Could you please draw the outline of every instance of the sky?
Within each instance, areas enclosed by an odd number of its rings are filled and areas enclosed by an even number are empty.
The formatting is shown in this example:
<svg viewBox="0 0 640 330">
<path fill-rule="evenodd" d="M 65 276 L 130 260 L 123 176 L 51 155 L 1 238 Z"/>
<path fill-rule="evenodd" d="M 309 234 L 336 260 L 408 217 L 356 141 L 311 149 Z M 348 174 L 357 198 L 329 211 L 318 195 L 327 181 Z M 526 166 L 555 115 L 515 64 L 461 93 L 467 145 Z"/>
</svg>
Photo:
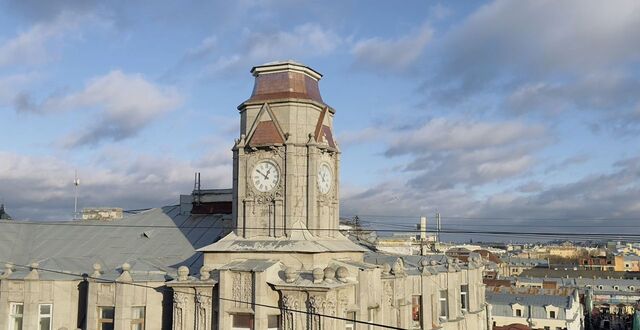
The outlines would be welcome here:
<svg viewBox="0 0 640 330">
<path fill-rule="evenodd" d="M 79 207 L 109 206 L 135 209 L 175 204 L 179 195 L 192 192 L 194 171 L 201 172 L 203 188 L 231 187 L 231 147 L 240 127 L 237 106 L 249 97 L 253 84 L 250 68 L 270 61 L 292 59 L 306 64 L 325 75 L 319 84 L 324 100 L 336 109 L 335 134 L 341 149 L 341 215 L 360 215 L 392 222 L 415 222 L 416 217 L 440 212 L 443 216 L 477 222 L 491 218 L 505 218 L 515 223 L 536 223 L 536 219 L 562 219 L 579 226 L 583 220 L 640 219 L 640 2 L 636 1 L 412 1 L 172 1 L 136 2 L 0 0 L 0 199 L 14 218 L 30 220 L 61 220 L 73 217 L 75 171 L 79 174 Z"/>
</svg>

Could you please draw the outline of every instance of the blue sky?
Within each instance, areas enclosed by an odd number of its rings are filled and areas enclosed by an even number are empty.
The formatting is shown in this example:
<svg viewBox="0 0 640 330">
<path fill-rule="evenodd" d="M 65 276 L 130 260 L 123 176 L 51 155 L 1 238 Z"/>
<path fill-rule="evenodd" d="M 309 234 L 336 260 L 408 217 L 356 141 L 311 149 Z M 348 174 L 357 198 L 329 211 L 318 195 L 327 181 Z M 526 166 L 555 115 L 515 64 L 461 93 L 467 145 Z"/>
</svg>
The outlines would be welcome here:
<svg viewBox="0 0 640 330">
<path fill-rule="evenodd" d="M 334 128 L 342 149 L 342 214 L 407 215 L 433 214 L 436 209 L 448 216 L 533 218 L 537 217 L 640 218 L 640 158 L 638 132 L 640 125 L 640 4 L 635 1 L 490 1 L 486 2 L 422 1 L 385 2 L 379 1 L 236 1 L 232 2 L 170 1 L 136 4 L 125 1 L 8 1 L 0 1 L 0 196 L 14 217 L 26 219 L 68 219 L 73 211 L 73 171 L 80 173 L 80 206 L 152 207 L 176 202 L 178 194 L 191 192 L 193 173 L 200 170 L 206 187 L 225 188 L 231 185 L 231 156 L 229 150 L 238 133 L 237 105 L 250 96 L 253 82 L 250 67 L 275 60 L 296 59 L 325 74 L 320 84 L 324 100 L 338 110 Z"/>
</svg>

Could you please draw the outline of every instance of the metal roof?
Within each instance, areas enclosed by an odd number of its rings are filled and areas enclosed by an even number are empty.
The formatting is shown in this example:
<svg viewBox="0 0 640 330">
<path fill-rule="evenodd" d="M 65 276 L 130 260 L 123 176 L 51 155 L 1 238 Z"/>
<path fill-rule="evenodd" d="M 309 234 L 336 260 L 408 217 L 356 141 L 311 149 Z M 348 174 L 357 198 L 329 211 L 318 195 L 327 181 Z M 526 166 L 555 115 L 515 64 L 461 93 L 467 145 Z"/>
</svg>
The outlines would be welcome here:
<svg viewBox="0 0 640 330">
<path fill-rule="evenodd" d="M 99 262 L 103 278 L 116 279 L 120 274 L 120 266 L 127 261 L 131 266 L 131 274 L 134 279 L 159 279 L 175 274 L 175 270 L 182 265 L 188 266 L 193 273 L 197 273 L 202 264 L 203 255 L 195 250 L 218 240 L 224 233 L 222 220 L 229 217 L 225 215 L 195 215 L 181 213 L 179 205 L 153 209 L 118 220 L 106 221 L 29 222 L 17 221 L 0 221 L 0 263 L 13 263 L 19 265 L 28 265 L 34 262 L 40 263 L 38 267 L 75 273 L 92 273 L 94 264 Z M 69 276 L 41 271 L 40 278 L 63 279 Z M 10 278 L 19 278 L 29 272 L 14 266 L 14 272 Z"/>
</svg>

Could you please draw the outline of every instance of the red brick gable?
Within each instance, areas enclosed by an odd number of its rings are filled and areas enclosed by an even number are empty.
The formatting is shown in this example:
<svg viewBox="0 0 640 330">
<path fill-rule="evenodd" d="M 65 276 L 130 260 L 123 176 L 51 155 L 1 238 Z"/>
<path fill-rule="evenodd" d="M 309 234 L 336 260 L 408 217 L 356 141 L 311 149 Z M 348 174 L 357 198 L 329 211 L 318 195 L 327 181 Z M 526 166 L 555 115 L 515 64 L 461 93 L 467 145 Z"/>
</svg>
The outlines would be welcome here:
<svg viewBox="0 0 640 330">
<path fill-rule="evenodd" d="M 256 146 L 276 144 L 283 144 L 284 141 L 278 130 L 273 120 L 269 120 L 267 121 L 262 121 L 258 123 L 249 143 L 250 146 Z"/>
</svg>

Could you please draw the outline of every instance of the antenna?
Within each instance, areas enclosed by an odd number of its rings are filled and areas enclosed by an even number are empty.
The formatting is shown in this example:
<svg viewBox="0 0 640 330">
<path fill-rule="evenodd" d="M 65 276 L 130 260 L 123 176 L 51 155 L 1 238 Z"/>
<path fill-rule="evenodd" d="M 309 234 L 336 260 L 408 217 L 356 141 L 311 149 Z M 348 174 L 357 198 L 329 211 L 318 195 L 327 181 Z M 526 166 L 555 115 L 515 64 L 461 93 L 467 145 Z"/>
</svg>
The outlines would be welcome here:
<svg viewBox="0 0 640 330">
<path fill-rule="evenodd" d="M 78 187 L 80 183 L 80 181 L 77 174 L 77 170 L 75 170 L 74 180 L 73 182 L 75 191 L 74 206 L 74 213 L 73 218 L 75 221 L 78 217 L 78 213 L 77 209 L 78 203 Z"/>
<path fill-rule="evenodd" d="M 194 185 L 194 189 L 193 194 L 195 198 L 194 199 L 197 205 L 200 205 L 201 187 L 201 181 L 200 176 L 201 178 L 200 172 L 196 172 L 195 174 Z"/>
</svg>

